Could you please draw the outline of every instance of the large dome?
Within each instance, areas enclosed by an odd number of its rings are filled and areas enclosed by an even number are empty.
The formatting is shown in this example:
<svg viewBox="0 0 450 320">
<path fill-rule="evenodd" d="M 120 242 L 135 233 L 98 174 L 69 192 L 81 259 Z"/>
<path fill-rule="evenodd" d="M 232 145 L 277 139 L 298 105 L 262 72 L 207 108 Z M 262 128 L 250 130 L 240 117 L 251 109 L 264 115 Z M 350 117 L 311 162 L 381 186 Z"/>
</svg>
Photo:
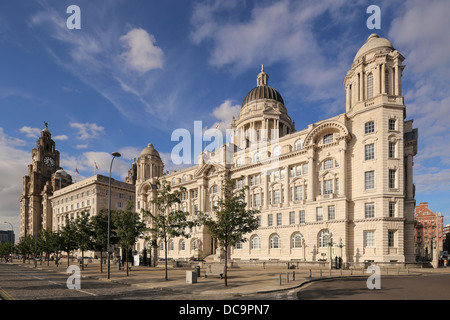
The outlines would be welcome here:
<svg viewBox="0 0 450 320">
<path fill-rule="evenodd" d="M 154 147 L 152 143 L 149 143 L 147 147 L 143 149 L 140 155 L 141 156 L 150 155 L 160 157 L 159 153 L 158 152 Z"/>
<path fill-rule="evenodd" d="M 283 104 L 284 105 L 283 99 L 280 93 L 275 89 L 268 85 L 268 75 L 264 72 L 264 68 L 262 65 L 261 71 L 257 78 L 257 86 L 250 91 L 245 97 L 241 106 L 242 107 L 251 102 L 256 100 L 263 99 L 267 99 L 274 100 Z"/>
<path fill-rule="evenodd" d="M 384 38 L 380 38 L 377 34 L 373 33 L 375 34 L 370 35 L 363 46 L 359 49 L 354 59 L 354 62 L 364 55 L 365 55 L 376 50 L 383 49 L 390 49 L 394 50 L 392 43 L 388 40 Z"/>
<path fill-rule="evenodd" d="M 284 106 L 284 102 L 282 97 L 280 93 L 275 89 L 267 85 L 262 85 L 256 87 L 249 92 L 244 99 L 242 105 L 243 106 L 253 101 L 261 99 L 269 99 L 274 100 L 283 104 Z"/>
</svg>

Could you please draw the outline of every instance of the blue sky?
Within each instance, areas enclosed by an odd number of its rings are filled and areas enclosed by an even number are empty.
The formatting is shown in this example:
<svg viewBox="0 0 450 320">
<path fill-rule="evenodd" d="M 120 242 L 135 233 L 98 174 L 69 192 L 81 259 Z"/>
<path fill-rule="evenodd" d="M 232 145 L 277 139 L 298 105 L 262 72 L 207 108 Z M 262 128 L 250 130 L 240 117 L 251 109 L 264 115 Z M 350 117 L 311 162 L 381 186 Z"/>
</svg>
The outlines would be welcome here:
<svg viewBox="0 0 450 320">
<path fill-rule="evenodd" d="M 343 81 L 356 53 L 370 34 L 375 32 L 389 39 L 406 58 L 403 79 L 403 92 L 407 109 L 407 119 L 414 119 L 414 127 L 419 128 L 419 152 L 414 161 L 414 176 L 417 203 L 427 201 L 431 210 L 443 212 L 446 223 L 450 223 L 450 152 L 446 145 L 450 139 L 450 97 L 450 36 L 447 16 L 450 11 L 450 2 L 445 0 L 369 1 L 350 0 L 306 1 L 297 0 L 267 1 L 220 0 L 216 1 L 157 1 L 139 0 L 39 1 L 18 0 L 0 2 L 0 219 L 14 224 L 17 235 L 19 228 L 19 199 L 22 189 L 22 179 L 31 160 L 31 151 L 46 120 L 61 156 L 61 166 L 78 181 L 94 174 L 94 161 L 99 165 L 99 173 L 107 175 L 112 151 L 120 151 L 123 157 L 114 162 L 114 178 L 123 179 L 133 159 L 150 141 L 161 154 L 169 171 L 177 168 L 169 162 L 171 149 L 178 143 L 171 141 L 171 134 L 177 127 L 193 131 L 195 121 L 202 121 L 203 127 L 225 129 L 232 115 L 236 115 L 245 96 L 256 84 L 256 78 L 262 63 L 269 76 L 269 84 L 281 93 L 289 113 L 299 131 L 314 122 L 345 112 L 345 93 Z M 370 15 L 366 11 L 369 5 L 378 5 L 381 10 L 381 30 L 367 29 L 366 22 Z M 66 11 L 70 5 L 77 5 L 81 10 L 81 29 L 68 30 L 66 22 L 70 15 Z M 2 230 L 9 229 L 9 225 L 0 224 Z"/>
</svg>

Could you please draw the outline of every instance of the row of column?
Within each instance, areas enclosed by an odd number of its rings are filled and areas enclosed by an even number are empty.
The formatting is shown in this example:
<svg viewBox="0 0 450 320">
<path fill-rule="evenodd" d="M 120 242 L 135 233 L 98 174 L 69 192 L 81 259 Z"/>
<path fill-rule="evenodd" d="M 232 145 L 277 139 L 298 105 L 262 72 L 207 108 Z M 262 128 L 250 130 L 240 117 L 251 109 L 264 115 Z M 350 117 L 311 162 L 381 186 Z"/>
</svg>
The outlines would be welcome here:
<svg viewBox="0 0 450 320">
<path fill-rule="evenodd" d="M 401 78 L 402 68 L 396 63 L 393 68 L 388 67 L 388 69 L 384 63 L 376 66 L 376 68 L 372 70 L 373 78 L 373 96 L 380 94 L 392 94 L 398 96 L 402 94 L 401 87 Z M 368 96 L 367 76 L 370 72 L 360 70 L 353 76 L 356 77 L 356 82 L 347 84 L 346 89 L 346 110 L 349 111 L 355 103 L 365 100 Z"/>
</svg>

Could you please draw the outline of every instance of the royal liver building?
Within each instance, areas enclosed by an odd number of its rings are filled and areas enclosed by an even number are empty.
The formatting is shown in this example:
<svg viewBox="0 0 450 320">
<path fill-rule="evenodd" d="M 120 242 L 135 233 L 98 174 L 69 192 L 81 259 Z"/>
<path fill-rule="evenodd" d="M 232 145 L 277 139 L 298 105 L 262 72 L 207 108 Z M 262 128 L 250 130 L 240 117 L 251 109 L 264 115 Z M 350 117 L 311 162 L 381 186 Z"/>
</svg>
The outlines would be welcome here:
<svg viewBox="0 0 450 320">
<path fill-rule="evenodd" d="M 186 187 L 180 206 L 193 216 L 199 211 L 212 213 L 214 204 L 221 196 L 225 179 L 234 179 L 236 188 L 245 185 L 249 186 L 246 199 L 248 208 L 260 210 L 258 229 L 245 237 L 249 239 L 230 249 L 230 258 L 237 260 L 321 261 L 340 256 L 349 266 L 367 261 L 384 262 L 414 262 L 414 211 L 413 158 L 417 152 L 417 129 L 413 129 L 412 120 L 405 121 L 406 113 L 401 87 L 404 58 L 388 40 L 372 34 L 358 52 L 344 79 L 346 94 L 345 113 L 311 124 L 305 130 L 297 131 L 279 92 L 269 85 L 269 77 L 263 68 L 257 77 L 257 86 L 244 98 L 238 118 L 231 122 L 231 141 L 212 152 L 204 152 L 195 166 L 167 175 L 166 179 L 175 187 Z M 137 159 L 136 208 L 154 210 L 151 203 L 156 179 L 162 176 L 164 165 L 157 151 L 150 143 Z M 192 230 L 190 239 L 176 238 L 169 243 L 168 256 L 175 259 L 185 258 L 220 259 L 220 253 L 215 241 L 203 227 Z M 164 257 L 164 246 L 158 244 L 155 254 Z M 141 251 L 146 244 L 140 243 L 137 249 Z"/>
</svg>

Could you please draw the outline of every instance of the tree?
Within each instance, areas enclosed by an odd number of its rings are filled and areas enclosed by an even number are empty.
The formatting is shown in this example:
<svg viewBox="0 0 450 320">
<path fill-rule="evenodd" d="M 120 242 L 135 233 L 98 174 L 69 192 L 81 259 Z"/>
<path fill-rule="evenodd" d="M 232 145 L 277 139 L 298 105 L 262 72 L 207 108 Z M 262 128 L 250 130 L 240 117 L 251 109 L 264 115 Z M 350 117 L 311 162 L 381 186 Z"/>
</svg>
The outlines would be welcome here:
<svg viewBox="0 0 450 320">
<path fill-rule="evenodd" d="M 140 221 L 140 217 L 138 213 L 132 211 L 133 205 L 130 201 L 127 204 L 125 211 L 118 211 L 112 216 L 116 229 L 117 235 L 119 240 L 118 242 L 121 247 L 125 249 L 126 255 L 126 268 L 127 276 L 129 275 L 128 264 L 128 248 L 131 248 L 136 242 L 138 238 L 142 236 L 142 234 L 146 228 L 145 223 Z"/>
<path fill-rule="evenodd" d="M 56 251 L 55 234 L 50 230 L 46 229 L 42 229 L 38 238 L 38 247 L 42 249 L 43 250 L 41 251 L 46 253 L 47 261 L 47 265 L 49 265 L 49 254 Z"/>
<path fill-rule="evenodd" d="M 92 246 L 93 250 L 100 252 L 100 267 L 102 273 L 102 265 L 103 252 L 107 252 L 108 236 L 108 209 L 101 209 L 97 214 L 91 217 L 90 223 L 92 227 L 93 236 L 92 239 Z M 113 223 L 111 222 L 110 243 L 113 244 L 117 243 L 117 237 Z M 112 212 L 112 215 L 116 214 Z"/>
<path fill-rule="evenodd" d="M 65 225 L 62 227 L 61 232 L 61 250 L 67 252 L 67 266 L 71 265 L 70 264 L 70 252 L 76 249 L 77 249 L 77 229 L 75 221 L 73 218 L 69 219 L 70 218 L 66 217 Z"/>
<path fill-rule="evenodd" d="M 142 209 L 143 215 L 151 218 L 151 226 L 147 229 L 150 233 L 150 237 L 146 238 L 147 240 L 154 239 L 158 239 L 164 242 L 165 251 L 165 280 L 168 280 L 168 270 L 167 261 L 168 243 L 170 239 L 181 236 L 187 238 L 190 236 L 186 231 L 187 228 L 191 228 L 197 223 L 194 221 L 188 221 L 189 213 L 175 208 L 181 202 L 180 193 L 187 191 L 183 186 L 175 190 L 172 190 L 170 185 L 163 176 L 162 180 L 157 180 L 156 184 L 157 188 L 151 201 L 152 204 L 155 204 L 156 212 L 152 212 Z"/>
<path fill-rule="evenodd" d="M 17 247 L 18 252 L 22 255 L 22 259 L 25 263 L 25 259 L 29 256 L 28 255 L 33 253 L 35 245 L 33 244 L 35 243 L 34 238 L 30 235 L 26 235 L 22 237 L 21 237 L 18 242 Z"/>
<path fill-rule="evenodd" d="M 246 210 L 245 192 L 248 188 L 248 185 L 234 192 L 234 181 L 228 180 L 225 182 L 223 198 L 218 200 L 217 204 L 214 208 L 215 212 L 215 217 L 204 213 L 199 213 L 199 218 L 204 226 L 207 227 L 212 237 L 216 238 L 221 249 L 224 250 L 225 255 L 224 278 L 225 286 L 227 286 L 227 274 L 228 248 L 235 245 L 239 242 L 244 242 L 247 240 L 244 236 L 258 228 L 258 220 L 256 216 L 260 211 L 258 210 Z"/>
<path fill-rule="evenodd" d="M 84 270 L 84 252 L 92 248 L 92 239 L 93 233 L 92 228 L 89 217 L 84 210 L 76 220 L 75 218 L 74 222 L 76 231 L 75 235 L 75 239 L 77 248 L 81 250 L 82 256 L 82 260 L 81 264 L 82 266 L 82 270 Z"/>
</svg>

